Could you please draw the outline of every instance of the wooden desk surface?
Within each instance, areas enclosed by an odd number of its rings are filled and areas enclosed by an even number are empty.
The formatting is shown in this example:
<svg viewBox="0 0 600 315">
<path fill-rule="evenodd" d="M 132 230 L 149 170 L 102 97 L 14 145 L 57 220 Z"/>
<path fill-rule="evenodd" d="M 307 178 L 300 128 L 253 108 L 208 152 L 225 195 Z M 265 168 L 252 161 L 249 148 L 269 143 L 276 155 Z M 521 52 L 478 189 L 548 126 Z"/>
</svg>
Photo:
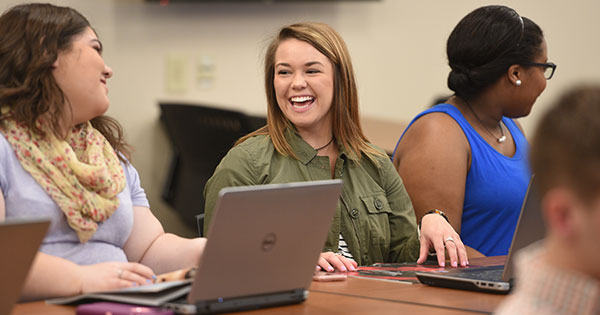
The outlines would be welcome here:
<svg viewBox="0 0 600 315">
<path fill-rule="evenodd" d="M 442 314 L 489 313 L 493 311 L 505 296 L 495 294 L 474 292 L 432 287 L 419 284 L 408 284 L 366 279 L 349 278 L 345 281 L 337 282 L 312 282 L 309 295 L 307 301 L 301 304 L 264 309 L 234 314 L 381 314 L 397 314 L 401 312 L 412 314 Z M 12 315 L 33 314 L 64 315 L 75 315 L 75 307 L 67 306 L 46 305 L 44 301 L 18 304 L 13 310 Z M 492 265 L 505 263 L 505 256 L 470 259 L 471 265 Z"/>
<path fill-rule="evenodd" d="M 413 303 L 419 305 L 425 305 L 441 307 L 463 311 L 473 311 L 487 313 L 492 312 L 505 296 L 501 294 L 485 293 L 461 290 L 434 287 L 418 284 L 407 284 L 399 282 L 384 281 L 367 279 L 350 278 L 346 281 L 340 282 L 312 282 L 310 289 L 311 292 L 322 292 L 333 293 L 353 297 L 364 297 L 404 303 Z M 470 259 L 470 264 L 474 266 L 497 265 L 504 264 L 507 257 L 503 256 Z"/>
<path fill-rule="evenodd" d="M 289 314 L 291 315 L 312 314 L 397 314 L 402 313 L 413 314 L 446 314 L 453 315 L 464 314 L 464 311 L 450 310 L 446 308 L 428 306 L 426 305 L 409 304 L 366 298 L 345 296 L 332 293 L 310 292 L 309 297 L 304 303 L 244 312 L 231 313 L 234 314 Z M 33 314 L 56 315 L 74 315 L 77 309 L 73 306 L 64 306 L 48 305 L 43 301 L 15 305 L 12 315 Z"/>
</svg>

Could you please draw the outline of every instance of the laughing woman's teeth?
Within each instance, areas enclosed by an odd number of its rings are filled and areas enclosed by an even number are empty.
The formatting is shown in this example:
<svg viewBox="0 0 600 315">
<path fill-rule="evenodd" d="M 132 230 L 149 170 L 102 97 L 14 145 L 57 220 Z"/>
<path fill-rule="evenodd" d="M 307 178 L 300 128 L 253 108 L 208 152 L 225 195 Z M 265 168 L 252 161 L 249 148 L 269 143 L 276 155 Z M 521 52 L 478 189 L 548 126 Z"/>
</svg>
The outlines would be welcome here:
<svg viewBox="0 0 600 315">
<path fill-rule="evenodd" d="M 308 96 L 301 96 L 299 97 L 292 97 L 291 101 L 292 100 L 294 102 L 304 102 L 312 99 L 312 97 Z"/>
<path fill-rule="evenodd" d="M 290 100 L 293 106 L 301 108 L 308 106 L 314 99 L 313 97 L 309 96 L 298 96 L 296 97 L 292 97 Z"/>
</svg>

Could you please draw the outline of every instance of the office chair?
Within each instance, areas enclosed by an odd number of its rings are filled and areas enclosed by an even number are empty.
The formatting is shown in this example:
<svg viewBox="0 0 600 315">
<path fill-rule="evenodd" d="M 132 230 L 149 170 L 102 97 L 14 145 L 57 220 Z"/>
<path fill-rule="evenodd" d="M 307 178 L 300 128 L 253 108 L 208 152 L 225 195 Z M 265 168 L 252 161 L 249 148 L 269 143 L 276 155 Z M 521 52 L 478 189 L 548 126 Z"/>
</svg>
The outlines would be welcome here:
<svg viewBox="0 0 600 315">
<path fill-rule="evenodd" d="M 240 137 L 265 125 L 267 118 L 250 116 L 240 112 L 198 105 L 186 104 L 160 103 L 161 119 L 172 145 L 173 152 L 167 177 L 162 192 L 162 198 L 176 210 L 187 226 L 197 227 L 201 237 L 203 233 L 203 223 L 204 203 L 203 192 L 205 183 L 212 175 L 217 165 L 236 141 Z"/>
</svg>

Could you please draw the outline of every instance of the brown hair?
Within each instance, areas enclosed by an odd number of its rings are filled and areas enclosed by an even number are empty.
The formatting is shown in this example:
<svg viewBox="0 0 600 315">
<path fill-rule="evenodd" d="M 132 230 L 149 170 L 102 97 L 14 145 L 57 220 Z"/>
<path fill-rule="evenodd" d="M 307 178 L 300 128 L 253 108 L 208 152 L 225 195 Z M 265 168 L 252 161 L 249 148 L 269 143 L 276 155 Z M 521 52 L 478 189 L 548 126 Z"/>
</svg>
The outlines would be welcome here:
<svg viewBox="0 0 600 315">
<path fill-rule="evenodd" d="M 536 177 L 536 183 L 542 195 L 552 188 L 560 185 L 564 185 L 573 189 L 583 200 L 590 201 L 600 193 L 600 85 L 582 86 L 572 89 L 561 97 L 542 118 L 536 130 L 531 149 L 531 159 L 532 169 Z"/>
<path fill-rule="evenodd" d="M 338 33 L 327 24 L 312 22 L 303 22 L 282 27 L 278 34 L 270 43 L 265 54 L 265 87 L 268 107 L 267 112 L 267 126 L 260 129 L 241 138 L 236 145 L 255 135 L 268 134 L 275 148 L 281 154 L 296 157 L 285 137 L 285 130 L 293 125 L 285 116 L 278 105 L 274 86 L 275 64 L 275 54 L 280 44 L 284 41 L 290 39 L 297 39 L 308 43 L 328 58 L 334 66 L 334 93 L 331 110 L 333 119 L 332 123 L 333 135 L 336 140 L 349 154 L 351 159 L 360 159 L 362 154 L 372 158 L 376 155 L 385 155 L 368 145 L 368 140 L 363 134 L 360 123 L 358 105 L 358 96 L 354 72 L 346 44 Z"/>
<path fill-rule="evenodd" d="M 0 15 L 0 104 L 10 106 L 17 121 L 24 124 L 31 130 L 43 136 L 43 132 L 36 126 L 36 121 L 42 116 L 47 115 L 50 129 L 57 137 L 61 137 L 60 120 L 65 110 L 71 110 L 70 103 L 56 82 L 52 72 L 53 66 L 60 52 L 70 50 L 73 38 L 84 32 L 87 27 L 91 27 L 87 19 L 73 8 L 34 3 L 15 6 Z M 114 149 L 122 154 L 125 158 L 130 158 L 130 148 L 124 140 L 122 128 L 115 119 L 105 116 L 100 116 L 91 120 L 92 125 L 102 133 Z"/>
</svg>

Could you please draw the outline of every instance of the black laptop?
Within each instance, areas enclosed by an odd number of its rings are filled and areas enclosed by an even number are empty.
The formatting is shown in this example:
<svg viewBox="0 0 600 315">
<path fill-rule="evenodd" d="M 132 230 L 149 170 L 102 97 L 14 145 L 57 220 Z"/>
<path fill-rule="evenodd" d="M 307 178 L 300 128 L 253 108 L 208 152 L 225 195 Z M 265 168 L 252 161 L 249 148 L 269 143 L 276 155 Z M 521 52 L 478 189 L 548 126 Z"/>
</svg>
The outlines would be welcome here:
<svg viewBox="0 0 600 315">
<path fill-rule="evenodd" d="M 416 275 L 420 282 L 428 285 L 459 289 L 498 293 L 507 293 L 513 288 L 514 272 L 514 266 L 513 262 L 515 254 L 519 250 L 541 239 L 545 236 L 545 228 L 543 222 L 540 205 L 540 199 L 538 194 L 532 184 L 533 178 L 530 181 L 527 193 L 523 203 L 520 215 L 505 265 L 500 265 L 480 267 L 458 268 L 447 268 L 443 270 L 427 272 L 417 272 Z"/>
</svg>

